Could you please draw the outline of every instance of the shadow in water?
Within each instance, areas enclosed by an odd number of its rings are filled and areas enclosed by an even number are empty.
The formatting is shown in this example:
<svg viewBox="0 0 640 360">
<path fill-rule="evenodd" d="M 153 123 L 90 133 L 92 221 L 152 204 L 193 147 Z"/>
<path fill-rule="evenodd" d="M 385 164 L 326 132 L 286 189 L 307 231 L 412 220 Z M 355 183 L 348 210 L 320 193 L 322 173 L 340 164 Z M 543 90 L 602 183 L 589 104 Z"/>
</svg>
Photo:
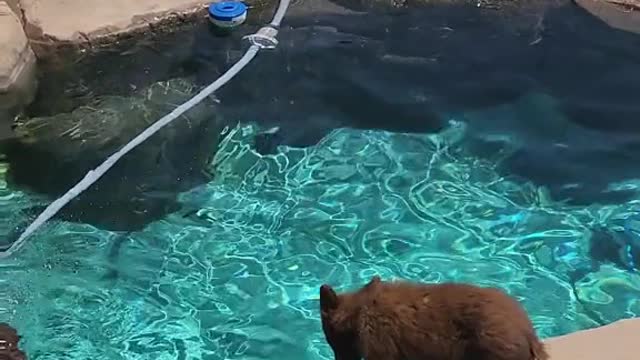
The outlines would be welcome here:
<svg viewBox="0 0 640 360">
<path fill-rule="evenodd" d="M 576 205 L 625 202 L 635 191 L 615 191 L 608 188 L 612 183 L 640 177 L 640 170 L 628 165 L 640 156 L 640 64 L 640 36 L 614 29 L 567 0 L 566 5 L 542 7 L 536 12 L 484 11 L 473 6 L 442 5 L 384 14 L 337 14 L 291 17 L 280 34 L 281 44 L 276 51 L 264 54 L 234 82 L 220 92 L 223 110 L 242 120 L 255 120 L 267 127 L 277 126 L 283 131 L 270 141 L 260 140 L 260 152 L 273 152 L 278 144 L 303 146 L 312 144 L 333 128 L 341 126 L 407 132 L 432 132 L 441 129 L 450 115 L 469 122 L 469 140 L 476 151 L 490 153 L 496 149 L 496 134 L 501 138 L 498 145 L 507 145 L 514 153 L 503 162 L 504 175 L 518 175 L 548 188 L 554 198 Z M 238 47 L 220 52 L 202 45 L 210 41 L 206 31 L 196 33 L 195 60 L 190 63 L 201 83 L 208 83 L 218 75 L 217 65 L 235 60 L 241 53 Z"/>
</svg>

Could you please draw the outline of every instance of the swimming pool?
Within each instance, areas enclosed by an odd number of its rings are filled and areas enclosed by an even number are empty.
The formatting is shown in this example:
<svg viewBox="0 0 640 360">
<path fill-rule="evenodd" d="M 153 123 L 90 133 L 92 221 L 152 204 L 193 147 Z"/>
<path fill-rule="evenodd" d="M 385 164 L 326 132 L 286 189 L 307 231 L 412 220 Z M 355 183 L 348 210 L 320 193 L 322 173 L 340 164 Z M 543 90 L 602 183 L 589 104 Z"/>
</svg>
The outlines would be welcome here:
<svg viewBox="0 0 640 360">
<path fill-rule="evenodd" d="M 319 285 L 326 282 L 345 290 L 368 281 L 373 274 L 425 281 L 465 281 L 504 288 L 523 302 L 542 337 L 553 336 L 640 314 L 640 277 L 636 268 L 638 241 L 623 231 L 623 222 L 637 211 L 637 177 L 623 160 L 635 158 L 633 125 L 607 116 L 638 115 L 636 104 L 620 95 L 633 90 L 640 60 L 637 36 L 609 30 L 573 8 L 545 14 L 549 33 L 535 48 L 529 35 L 504 23 L 493 26 L 490 15 L 470 17 L 472 8 L 462 8 L 443 20 L 444 8 L 426 13 L 396 14 L 365 21 L 359 15 L 291 16 L 292 31 L 282 33 L 281 53 L 263 56 L 227 88 L 184 121 L 136 154 L 99 183 L 96 190 L 33 237 L 16 257 L 0 262 L 3 269 L 0 320 L 12 322 L 24 336 L 26 349 L 35 359 L 312 359 L 331 358 L 319 326 L 317 296 Z M 181 79 L 163 79 L 133 93 L 103 98 L 56 119 L 88 119 L 128 111 L 125 119 L 155 119 L 217 74 L 211 66 L 221 66 L 239 51 L 234 37 L 221 41 L 221 53 L 190 56 Z M 40 174 L 44 180 L 28 182 L 48 165 L 39 159 L 22 171 L 21 183 L 12 182 L 11 167 L 20 168 L 15 151 L 10 149 L 0 168 L 0 226 L 7 238 L 50 199 L 42 194 L 52 194 L 68 185 L 71 170 L 93 162 L 78 155 L 62 174 Z M 600 94 L 601 103 L 585 103 L 596 92 L 582 76 L 566 72 L 572 67 L 590 71 L 610 93 Z M 591 57 L 576 57 L 573 64 L 540 65 L 540 61 L 561 56 L 564 52 L 590 52 Z M 566 42 L 573 28 L 587 24 L 593 33 L 589 40 Z M 595 35 L 609 35 L 604 55 Z M 197 48 L 203 33 L 196 30 L 188 34 Z M 432 44 L 429 49 L 415 49 L 416 38 Z M 597 107 L 589 117 L 580 115 L 584 106 Z M 24 120 L 37 128 L 45 119 Z M 434 69 L 433 52 L 440 52 L 438 66 Z M 593 122 L 601 113 L 609 123 Z M 406 30 L 427 23 L 424 30 Z"/>
</svg>

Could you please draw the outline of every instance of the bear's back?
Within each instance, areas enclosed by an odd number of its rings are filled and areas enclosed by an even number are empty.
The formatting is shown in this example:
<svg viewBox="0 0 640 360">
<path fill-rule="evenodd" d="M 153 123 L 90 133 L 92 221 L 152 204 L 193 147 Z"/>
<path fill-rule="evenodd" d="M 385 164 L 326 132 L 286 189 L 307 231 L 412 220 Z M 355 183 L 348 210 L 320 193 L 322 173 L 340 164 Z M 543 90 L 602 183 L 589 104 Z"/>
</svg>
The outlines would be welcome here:
<svg viewBox="0 0 640 360">
<path fill-rule="evenodd" d="M 380 283 L 374 290 L 368 291 L 360 313 L 359 325 L 360 339 L 363 348 L 374 346 L 371 342 L 402 348 L 401 352 L 412 358 L 448 359 L 463 359 L 468 347 L 483 347 L 482 341 L 483 334 L 497 334 L 494 340 L 500 345 L 528 348 L 527 339 L 535 334 L 527 315 L 517 301 L 498 289 L 477 287 L 472 285 L 451 283 L 439 284 L 416 284 L 405 282 Z"/>
</svg>

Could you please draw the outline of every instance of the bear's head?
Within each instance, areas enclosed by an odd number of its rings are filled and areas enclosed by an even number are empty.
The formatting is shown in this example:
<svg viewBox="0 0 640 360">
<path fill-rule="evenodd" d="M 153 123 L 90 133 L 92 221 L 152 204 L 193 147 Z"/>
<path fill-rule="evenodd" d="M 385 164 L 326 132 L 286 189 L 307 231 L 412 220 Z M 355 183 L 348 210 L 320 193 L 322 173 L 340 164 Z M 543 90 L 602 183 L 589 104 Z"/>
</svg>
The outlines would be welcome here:
<svg viewBox="0 0 640 360">
<path fill-rule="evenodd" d="M 325 337 L 328 343 L 334 352 L 335 360 L 360 360 L 362 357 L 358 333 L 358 320 L 359 312 L 366 300 L 371 297 L 371 292 L 381 281 L 380 277 L 374 276 L 370 282 L 358 291 L 351 293 L 337 294 L 331 286 L 325 284 L 320 287 L 320 305 L 322 326 Z"/>
<path fill-rule="evenodd" d="M 23 351 L 18 348 L 18 342 L 20 341 L 20 337 L 15 329 L 9 325 L 5 323 L 0 323 L 0 360 L 25 360 L 26 356 Z"/>
</svg>

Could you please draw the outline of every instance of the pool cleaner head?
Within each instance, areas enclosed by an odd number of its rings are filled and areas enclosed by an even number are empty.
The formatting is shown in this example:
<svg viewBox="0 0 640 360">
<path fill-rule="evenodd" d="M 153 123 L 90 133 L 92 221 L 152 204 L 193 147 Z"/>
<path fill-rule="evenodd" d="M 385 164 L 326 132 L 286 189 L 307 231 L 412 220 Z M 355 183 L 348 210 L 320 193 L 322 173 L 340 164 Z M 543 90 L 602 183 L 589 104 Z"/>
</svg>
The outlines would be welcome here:
<svg viewBox="0 0 640 360">
<path fill-rule="evenodd" d="M 247 15 L 247 7 L 244 3 L 237 1 L 223 1 L 219 2 L 211 3 L 208 9 L 209 19 L 213 25 L 221 29 L 229 30 L 241 25 L 246 21 Z"/>
</svg>

